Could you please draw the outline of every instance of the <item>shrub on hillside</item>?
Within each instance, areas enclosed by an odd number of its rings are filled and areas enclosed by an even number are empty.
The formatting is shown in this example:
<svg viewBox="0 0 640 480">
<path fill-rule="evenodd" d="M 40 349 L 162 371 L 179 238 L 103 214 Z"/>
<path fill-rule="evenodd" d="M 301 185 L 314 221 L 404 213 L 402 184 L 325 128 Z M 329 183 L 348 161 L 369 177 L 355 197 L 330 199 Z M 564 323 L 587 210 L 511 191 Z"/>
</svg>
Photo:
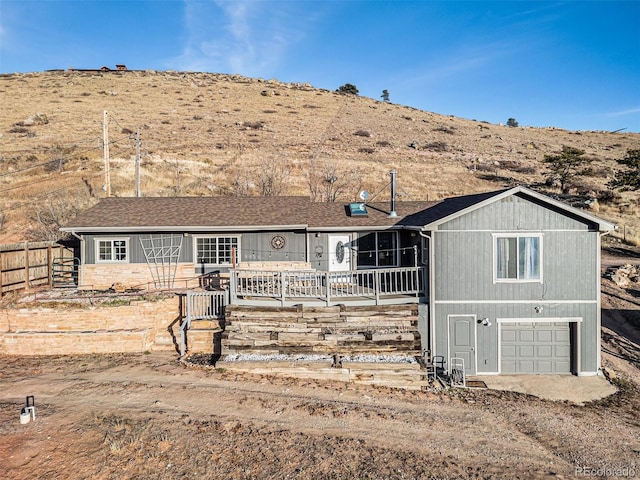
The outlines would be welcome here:
<svg viewBox="0 0 640 480">
<path fill-rule="evenodd" d="M 450 127 L 444 126 L 440 126 L 434 129 L 433 130 L 433 131 L 438 132 L 449 134 L 455 134 L 455 127 L 451 126 Z"/>
<path fill-rule="evenodd" d="M 423 149 L 435 152 L 444 152 L 448 151 L 448 145 L 444 142 L 438 141 L 440 142 L 432 142 L 424 146 Z"/>
</svg>

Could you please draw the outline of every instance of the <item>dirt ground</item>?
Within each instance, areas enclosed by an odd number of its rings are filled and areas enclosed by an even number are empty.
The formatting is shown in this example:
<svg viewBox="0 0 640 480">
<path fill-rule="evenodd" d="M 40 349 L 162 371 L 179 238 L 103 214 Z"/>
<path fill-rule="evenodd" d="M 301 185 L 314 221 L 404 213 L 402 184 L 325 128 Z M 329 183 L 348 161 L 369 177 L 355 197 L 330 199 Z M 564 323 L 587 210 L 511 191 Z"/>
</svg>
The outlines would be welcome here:
<svg viewBox="0 0 640 480">
<path fill-rule="evenodd" d="M 180 364 L 174 353 L 21 358 L 0 356 L 0 463 L 5 479 L 234 479 L 469 478 L 640 478 L 640 290 L 622 290 L 605 277 L 603 281 L 603 365 L 619 389 L 617 394 L 582 406 L 544 400 L 522 394 L 487 390 L 438 390 L 411 392 L 348 384 L 260 377 Z M 18 420 L 27 395 L 35 395 L 36 421 L 24 425 Z M 616 252 L 607 252 L 602 266 L 617 263 Z"/>
</svg>

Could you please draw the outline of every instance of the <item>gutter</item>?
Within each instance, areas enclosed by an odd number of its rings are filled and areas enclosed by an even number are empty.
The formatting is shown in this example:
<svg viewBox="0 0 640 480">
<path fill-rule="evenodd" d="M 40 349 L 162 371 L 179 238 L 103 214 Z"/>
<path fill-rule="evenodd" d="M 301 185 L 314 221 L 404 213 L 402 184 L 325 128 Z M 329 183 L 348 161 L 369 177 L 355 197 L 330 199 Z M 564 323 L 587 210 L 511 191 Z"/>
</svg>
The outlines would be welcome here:
<svg viewBox="0 0 640 480">
<path fill-rule="evenodd" d="M 218 226 L 214 225 L 206 226 L 138 226 L 128 227 L 120 226 L 98 227 L 65 227 L 59 229 L 62 231 L 71 233 L 75 236 L 74 232 L 95 233 L 102 233 L 125 232 L 129 233 L 146 232 L 199 232 L 226 231 L 230 232 L 243 231 L 252 231 L 259 230 L 263 231 L 296 230 L 305 230 L 309 227 L 305 224 L 296 224 L 292 225 L 280 225 L 230 226 Z"/>
</svg>

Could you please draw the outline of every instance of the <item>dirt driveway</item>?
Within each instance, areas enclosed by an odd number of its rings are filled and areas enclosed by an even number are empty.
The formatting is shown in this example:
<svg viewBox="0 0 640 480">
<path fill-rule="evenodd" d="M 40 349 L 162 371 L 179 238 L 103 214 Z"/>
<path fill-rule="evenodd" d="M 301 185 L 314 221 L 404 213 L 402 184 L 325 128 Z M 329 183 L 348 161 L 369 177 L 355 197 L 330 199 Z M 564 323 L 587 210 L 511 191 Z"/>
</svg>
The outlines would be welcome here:
<svg viewBox="0 0 640 480">
<path fill-rule="evenodd" d="M 640 362 L 640 293 L 618 289 L 611 281 L 603 280 L 603 364 L 621 390 L 613 396 L 581 406 L 544 400 L 522 394 L 487 390 L 440 390 L 412 392 L 337 383 L 268 378 L 180 365 L 174 353 L 30 358 L 0 357 L 0 477 L 10 479 L 133 479 L 366 478 L 571 478 L 577 477 L 640 478 Z M 26 395 L 35 395 L 37 420 L 22 426 L 18 418 Z"/>
</svg>

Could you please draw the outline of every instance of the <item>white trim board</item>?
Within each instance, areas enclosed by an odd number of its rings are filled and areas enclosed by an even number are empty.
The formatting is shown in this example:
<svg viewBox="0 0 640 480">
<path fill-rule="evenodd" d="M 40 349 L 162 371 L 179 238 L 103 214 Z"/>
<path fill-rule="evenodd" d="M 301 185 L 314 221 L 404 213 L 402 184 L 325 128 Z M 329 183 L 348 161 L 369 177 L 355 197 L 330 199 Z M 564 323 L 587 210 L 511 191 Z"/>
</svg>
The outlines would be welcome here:
<svg viewBox="0 0 640 480">
<path fill-rule="evenodd" d="M 496 319 L 497 324 L 506 323 L 544 323 L 567 322 L 583 322 L 583 317 L 550 317 L 548 318 L 500 318 Z"/>
</svg>

